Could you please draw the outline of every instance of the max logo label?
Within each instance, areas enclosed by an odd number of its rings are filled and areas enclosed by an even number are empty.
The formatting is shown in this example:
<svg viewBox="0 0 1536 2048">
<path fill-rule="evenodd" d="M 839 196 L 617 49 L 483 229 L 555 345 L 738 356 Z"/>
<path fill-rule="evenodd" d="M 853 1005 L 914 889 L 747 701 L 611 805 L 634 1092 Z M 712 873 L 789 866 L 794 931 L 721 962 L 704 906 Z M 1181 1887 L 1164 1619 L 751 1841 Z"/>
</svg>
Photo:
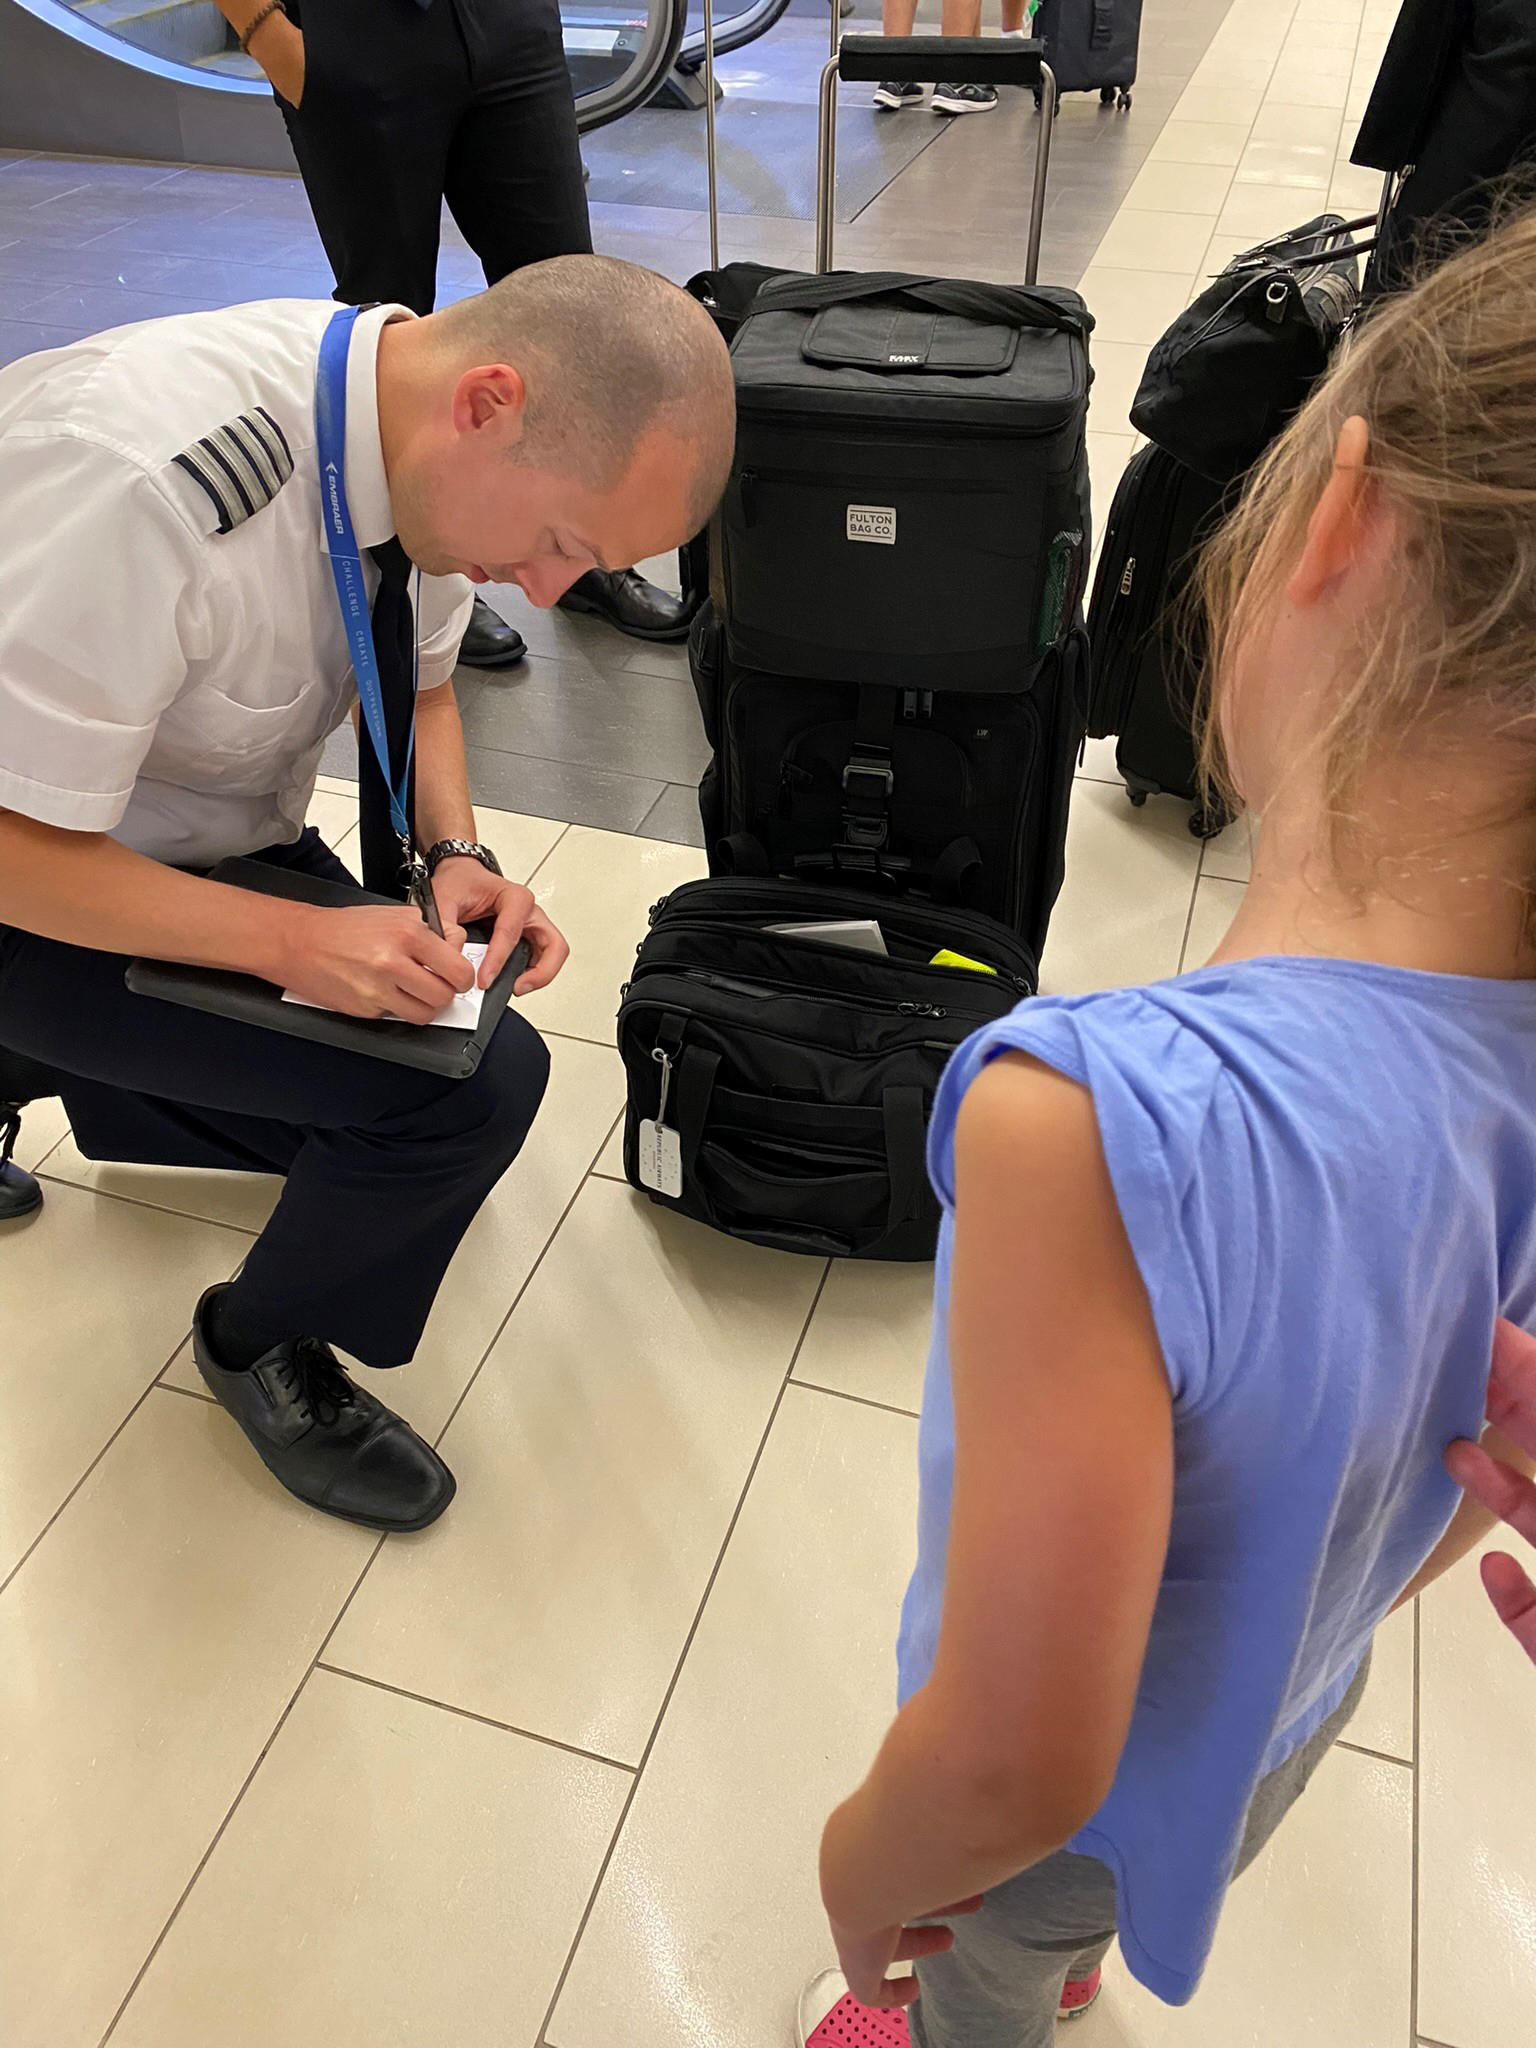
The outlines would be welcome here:
<svg viewBox="0 0 1536 2048">
<path fill-rule="evenodd" d="M 896 541 L 896 511 L 894 507 L 862 505 L 848 505 L 846 515 L 846 534 L 849 541 L 893 545 Z"/>
</svg>

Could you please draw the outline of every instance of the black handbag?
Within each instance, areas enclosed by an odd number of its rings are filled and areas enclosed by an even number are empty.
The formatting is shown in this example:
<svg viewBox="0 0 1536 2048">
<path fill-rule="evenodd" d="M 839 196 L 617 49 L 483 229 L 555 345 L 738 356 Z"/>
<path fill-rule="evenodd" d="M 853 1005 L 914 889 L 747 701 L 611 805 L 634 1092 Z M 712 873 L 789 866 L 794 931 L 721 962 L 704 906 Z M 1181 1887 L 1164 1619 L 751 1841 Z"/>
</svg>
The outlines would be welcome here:
<svg viewBox="0 0 1536 2048">
<path fill-rule="evenodd" d="M 1374 215 L 1351 223 L 1329 213 L 1237 257 L 1168 329 L 1151 351 L 1129 418 L 1136 430 L 1205 478 L 1224 485 L 1247 471 L 1304 401 L 1358 310 L 1359 298 L 1358 256 L 1373 244 L 1352 242 L 1353 232 L 1376 223 Z"/>
<path fill-rule="evenodd" d="M 968 912 L 779 880 L 720 878 L 685 885 L 657 904 L 619 1010 L 618 1039 L 628 1083 L 624 1152 L 626 1177 L 656 1203 L 746 1241 L 809 1255 L 916 1261 L 933 1256 L 940 1215 L 925 1170 L 926 1128 L 939 1078 L 954 1049 L 975 1030 L 1005 1014 L 1036 986 L 1035 960 L 1027 947 L 991 919 Z M 775 925 L 877 918 L 886 955 L 770 930 Z M 931 964 L 945 950 L 993 971 Z"/>
</svg>

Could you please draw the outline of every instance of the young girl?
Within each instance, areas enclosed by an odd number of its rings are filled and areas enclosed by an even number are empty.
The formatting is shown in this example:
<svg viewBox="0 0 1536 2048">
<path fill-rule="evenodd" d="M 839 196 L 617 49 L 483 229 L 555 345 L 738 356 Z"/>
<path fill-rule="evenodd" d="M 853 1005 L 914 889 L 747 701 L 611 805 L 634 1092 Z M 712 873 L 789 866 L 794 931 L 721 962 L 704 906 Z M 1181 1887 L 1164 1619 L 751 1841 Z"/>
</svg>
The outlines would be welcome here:
<svg viewBox="0 0 1536 2048">
<path fill-rule="evenodd" d="M 905 1607 L 899 1653 L 903 1705 L 862 1787 L 829 1820 L 821 1850 L 824 1898 L 848 1983 L 859 2001 L 909 2008 L 917 2048 L 1043 2048 L 1059 2012 L 1084 2008 L 1115 1934 L 1130 1970 L 1172 2004 L 1198 1985 L 1232 1877 L 1259 1851 L 1346 1724 L 1364 1684 L 1374 1630 L 1477 1540 L 1489 1518 L 1458 1496 L 1441 1454 L 1453 1439 L 1483 1434 L 1495 1321 L 1536 1322 L 1536 213 L 1467 251 L 1369 323 L 1265 462 L 1204 575 L 1212 635 L 1211 760 L 1263 823 L 1251 886 L 1210 966 L 1153 987 L 1032 1001 L 957 1055 L 938 1098 L 931 1143 L 933 1174 L 947 1211 L 920 1443 L 920 1562 Z M 808 2029 L 815 2043 L 906 2039 L 907 2018 L 863 2013 L 850 1999 Z"/>
</svg>

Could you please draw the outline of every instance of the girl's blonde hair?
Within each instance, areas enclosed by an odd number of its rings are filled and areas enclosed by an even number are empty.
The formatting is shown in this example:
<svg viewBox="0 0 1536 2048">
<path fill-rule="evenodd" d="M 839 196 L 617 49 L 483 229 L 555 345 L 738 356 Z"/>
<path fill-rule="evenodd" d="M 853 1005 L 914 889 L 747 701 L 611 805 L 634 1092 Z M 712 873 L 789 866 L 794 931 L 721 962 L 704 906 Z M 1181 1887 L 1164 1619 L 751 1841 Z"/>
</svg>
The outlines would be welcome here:
<svg viewBox="0 0 1536 2048">
<path fill-rule="evenodd" d="M 1316 737 L 1330 817 L 1347 834 L 1351 792 L 1362 765 L 1410 739 L 1432 742 L 1473 733 L 1536 745 L 1536 206 L 1449 259 L 1366 321 L 1325 380 L 1252 474 L 1237 508 L 1202 555 L 1193 589 L 1207 635 L 1203 681 L 1202 776 L 1232 802 L 1222 757 L 1219 712 L 1243 643 L 1272 613 L 1303 548 L 1309 520 L 1330 478 L 1340 430 L 1350 417 L 1363 417 L 1370 433 L 1365 472 L 1396 526 L 1400 571 L 1390 600 L 1350 654 L 1330 716 Z"/>
</svg>

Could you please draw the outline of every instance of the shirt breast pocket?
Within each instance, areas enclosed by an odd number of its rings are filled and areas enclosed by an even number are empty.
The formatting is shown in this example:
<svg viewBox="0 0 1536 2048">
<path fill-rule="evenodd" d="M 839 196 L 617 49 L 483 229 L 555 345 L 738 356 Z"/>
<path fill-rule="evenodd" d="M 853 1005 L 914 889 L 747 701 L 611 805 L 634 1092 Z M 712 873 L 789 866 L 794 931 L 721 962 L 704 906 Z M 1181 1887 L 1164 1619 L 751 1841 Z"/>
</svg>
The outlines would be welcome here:
<svg viewBox="0 0 1536 2048">
<path fill-rule="evenodd" d="M 208 792 L 249 795 L 277 793 L 285 784 L 294 766 L 325 738 L 340 716 L 335 692 L 320 682 L 300 682 L 287 701 L 258 705 L 241 702 L 214 685 L 200 685 L 167 709 L 158 726 L 148 771 L 163 779 Z"/>
</svg>

